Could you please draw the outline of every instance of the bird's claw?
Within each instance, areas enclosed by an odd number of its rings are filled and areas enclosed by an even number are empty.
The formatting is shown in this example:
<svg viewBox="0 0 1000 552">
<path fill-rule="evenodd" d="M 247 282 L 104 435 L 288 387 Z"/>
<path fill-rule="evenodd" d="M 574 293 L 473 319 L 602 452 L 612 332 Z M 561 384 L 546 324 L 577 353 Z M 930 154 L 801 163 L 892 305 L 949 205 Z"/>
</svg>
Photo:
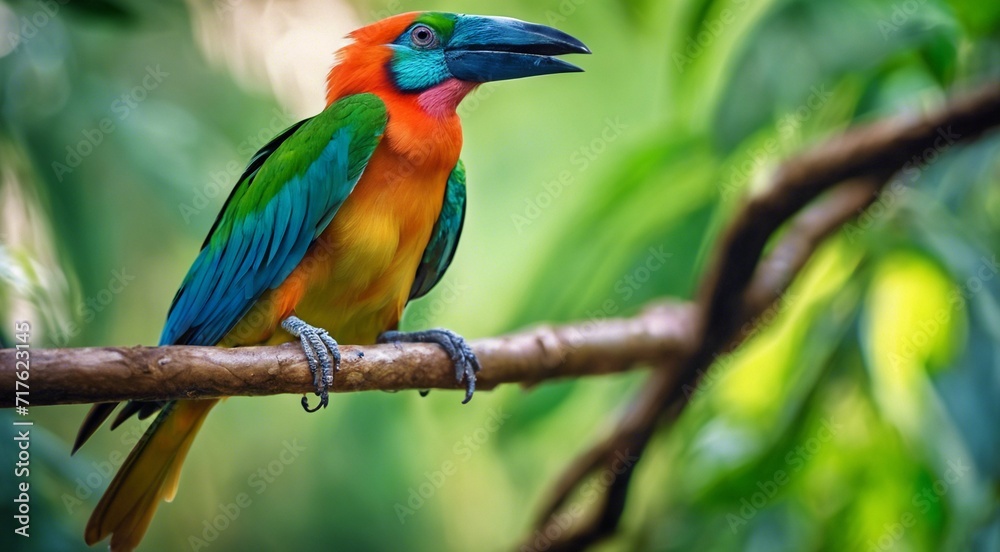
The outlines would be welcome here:
<svg viewBox="0 0 1000 552">
<path fill-rule="evenodd" d="M 290 316 L 281 323 L 283 329 L 300 340 L 304 352 L 307 358 L 310 370 L 313 375 L 316 395 L 320 397 L 319 403 L 313 408 L 309 407 L 308 398 L 303 395 L 301 403 L 306 412 L 315 412 L 327 406 L 329 401 L 329 389 L 333 382 L 333 374 L 340 370 L 341 356 L 338 344 L 329 334 L 326 330 L 312 326 L 295 316 Z"/>
<path fill-rule="evenodd" d="M 383 333 L 378 339 L 378 343 L 399 343 L 403 342 L 416 343 L 435 343 L 442 347 L 448 354 L 455 368 L 457 382 L 466 384 L 466 394 L 462 403 L 466 404 L 470 401 L 475 391 L 476 375 L 481 369 L 478 359 L 464 338 L 451 330 L 443 329 L 433 329 L 417 332 L 405 332 L 391 331 Z"/>
</svg>

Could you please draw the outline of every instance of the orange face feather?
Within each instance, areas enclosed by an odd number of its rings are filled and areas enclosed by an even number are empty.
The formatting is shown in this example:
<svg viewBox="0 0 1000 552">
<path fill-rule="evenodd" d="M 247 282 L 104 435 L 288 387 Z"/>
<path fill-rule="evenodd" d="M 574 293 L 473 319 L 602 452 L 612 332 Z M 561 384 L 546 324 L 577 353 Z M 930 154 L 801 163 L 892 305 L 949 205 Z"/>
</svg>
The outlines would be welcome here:
<svg viewBox="0 0 1000 552">
<path fill-rule="evenodd" d="M 393 81 L 389 68 L 394 53 L 389 45 L 415 21 L 419 13 L 412 12 L 391 17 L 354 31 L 349 36 L 354 42 L 337 52 L 337 63 L 330 71 L 327 80 L 327 99 L 328 105 L 346 96 L 361 93 L 374 93 L 384 101 L 389 111 L 389 127 L 386 134 L 394 149 L 403 154 L 439 157 L 442 163 L 457 159 L 462 143 L 461 129 L 456 110 L 462 99 L 479 85 L 451 78 L 421 93 L 404 92 L 399 90 Z M 427 143 L 432 137 L 441 137 L 437 144 Z"/>
</svg>

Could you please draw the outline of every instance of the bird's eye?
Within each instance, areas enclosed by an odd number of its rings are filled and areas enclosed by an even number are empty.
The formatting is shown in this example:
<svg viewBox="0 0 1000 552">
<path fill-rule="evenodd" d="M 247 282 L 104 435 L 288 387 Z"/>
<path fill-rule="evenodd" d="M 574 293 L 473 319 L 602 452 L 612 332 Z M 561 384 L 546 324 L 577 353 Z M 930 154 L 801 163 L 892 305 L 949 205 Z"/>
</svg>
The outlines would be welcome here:
<svg viewBox="0 0 1000 552">
<path fill-rule="evenodd" d="M 424 25 L 418 25 L 411 30 L 411 39 L 414 45 L 421 48 L 427 48 L 435 46 L 437 43 L 437 37 L 432 29 Z"/>
</svg>

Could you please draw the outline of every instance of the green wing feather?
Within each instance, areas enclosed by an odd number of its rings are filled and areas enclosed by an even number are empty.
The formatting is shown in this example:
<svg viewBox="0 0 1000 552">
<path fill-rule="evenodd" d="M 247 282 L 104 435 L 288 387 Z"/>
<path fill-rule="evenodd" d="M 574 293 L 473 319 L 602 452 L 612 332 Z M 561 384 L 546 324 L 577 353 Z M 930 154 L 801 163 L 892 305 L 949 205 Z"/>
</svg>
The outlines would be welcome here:
<svg viewBox="0 0 1000 552">
<path fill-rule="evenodd" d="M 466 174 L 463 162 L 460 159 L 451 173 L 446 188 L 442 209 L 425 250 L 410 292 L 410 300 L 424 296 L 438 283 L 452 262 L 463 227 L 466 205 Z"/>
</svg>

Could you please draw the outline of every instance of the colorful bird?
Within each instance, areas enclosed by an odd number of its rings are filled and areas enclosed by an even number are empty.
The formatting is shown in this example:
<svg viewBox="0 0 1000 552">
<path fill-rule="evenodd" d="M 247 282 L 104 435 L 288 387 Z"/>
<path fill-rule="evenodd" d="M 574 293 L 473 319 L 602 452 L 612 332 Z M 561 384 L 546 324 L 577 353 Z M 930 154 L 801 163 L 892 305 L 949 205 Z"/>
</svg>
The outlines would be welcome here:
<svg viewBox="0 0 1000 552">
<path fill-rule="evenodd" d="M 172 303 L 160 343 L 233 347 L 300 341 L 313 374 L 319 402 L 312 410 L 304 396 L 301 402 L 308 412 L 327 406 L 329 389 L 340 361 L 338 342 L 365 344 L 377 342 L 433 342 L 443 347 L 453 360 L 458 381 L 466 383 L 465 403 L 473 397 L 478 361 L 462 337 L 441 328 L 410 333 L 395 331 L 407 303 L 428 293 L 442 277 L 454 255 L 463 224 L 466 201 L 465 170 L 459 158 L 463 138 L 456 108 L 465 96 L 485 82 L 581 70 L 552 56 L 590 52 L 580 41 L 556 29 L 513 19 L 428 12 L 397 15 L 351 33 L 352 43 L 341 50 L 327 80 L 327 107 L 320 114 L 293 125 L 264 146 L 252 159 L 230 195 Z M 175 496 L 182 463 L 197 431 L 217 400 L 181 400 L 164 403 L 129 401 L 113 422 L 112 429 L 135 414 L 141 419 L 160 412 L 107 489 L 88 522 L 84 539 L 91 545 L 111 535 L 111 550 L 132 550 L 139 544 L 161 499 L 169 501 Z M 109 418 L 117 403 L 96 404 L 85 418 L 74 446 L 74 452 Z"/>
</svg>

